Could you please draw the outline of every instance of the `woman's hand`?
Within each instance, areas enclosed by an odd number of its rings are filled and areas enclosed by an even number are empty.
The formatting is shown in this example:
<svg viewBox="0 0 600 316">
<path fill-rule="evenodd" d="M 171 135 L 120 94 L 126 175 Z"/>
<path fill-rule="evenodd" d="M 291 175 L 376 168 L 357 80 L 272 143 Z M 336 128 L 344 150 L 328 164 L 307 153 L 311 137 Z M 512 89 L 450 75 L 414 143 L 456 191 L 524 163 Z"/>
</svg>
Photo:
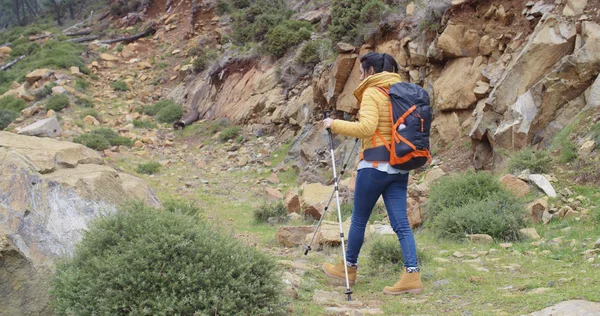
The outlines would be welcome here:
<svg viewBox="0 0 600 316">
<path fill-rule="evenodd" d="M 328 129 L 330 128 L 333 121 L 333 119 L 329 118 L 327 118 L 323 120 L 323 122 L 324 128 Z"/>
</svg>

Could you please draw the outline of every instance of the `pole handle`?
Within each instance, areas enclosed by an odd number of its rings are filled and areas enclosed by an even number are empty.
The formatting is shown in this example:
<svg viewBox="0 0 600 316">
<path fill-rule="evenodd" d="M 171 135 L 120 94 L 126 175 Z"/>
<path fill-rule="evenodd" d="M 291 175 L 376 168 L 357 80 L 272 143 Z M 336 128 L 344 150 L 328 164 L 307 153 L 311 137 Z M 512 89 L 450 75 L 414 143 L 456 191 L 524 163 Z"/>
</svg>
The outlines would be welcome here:
<svg viewBox="0 0 600 316">
<path fill-rule="evenodd" d="M 325 111 L 324 114 L 325 119 L 326 118 L 330 118 L 330 111 Z"/>
</svg>

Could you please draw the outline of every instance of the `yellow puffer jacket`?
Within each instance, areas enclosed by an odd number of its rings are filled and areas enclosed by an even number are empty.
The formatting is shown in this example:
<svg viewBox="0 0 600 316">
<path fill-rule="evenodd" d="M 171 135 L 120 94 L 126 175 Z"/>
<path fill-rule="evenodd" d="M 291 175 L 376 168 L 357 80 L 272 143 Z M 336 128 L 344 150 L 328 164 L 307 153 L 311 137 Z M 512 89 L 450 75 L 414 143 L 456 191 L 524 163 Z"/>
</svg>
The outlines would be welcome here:
<svg viewBox="0 0 600 316">
<path fill-rule="evenodd" d="M 361 139 L 361 154 L 367 149 L 384 145 L 379 137 L 375 137 L 376 143 L 374 147 L 372 136 L 376 135 L 376 129 L 380 132 L 388 144 L 391 143 L 392 127 L 389 104 L 389 99 L 375 87 L 381 87 L 389 90 L 391 85 L 402 81 L 400 76 L 395 73 L 383 72 L 367 77 L 359 86 L 354 93 L 360 104 L 359 115 L 359 122 L 351 122 L 340 120 L 335 120 L 332 122 L 331 129 L 334 133 Z"/>
</svg>

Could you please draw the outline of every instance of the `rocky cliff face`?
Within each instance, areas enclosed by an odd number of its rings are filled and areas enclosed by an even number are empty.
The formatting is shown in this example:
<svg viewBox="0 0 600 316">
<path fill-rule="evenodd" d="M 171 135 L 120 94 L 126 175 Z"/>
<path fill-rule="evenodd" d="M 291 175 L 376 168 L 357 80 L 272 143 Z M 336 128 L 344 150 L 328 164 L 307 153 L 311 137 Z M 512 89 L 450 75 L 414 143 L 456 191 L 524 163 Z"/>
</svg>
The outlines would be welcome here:
<svg viewBox="0 0 600 316">
<path fill-rule="evenodd" d="M 547 140 L 586 105 L 594 106 L 592 86 L 598 75 L 598 38 L 600 31 L 598 23 L 598 9 L 581 1 L 549 1 L 527 2 L 506 0 L 493 2 L 458 1 L 446 12 L 442 21 L 444 28 L 439 34 L 417 31 L 418 25 L 410 20 L 410 15 L 398 24 L 396 30 L 360 47 L 343 44 L 337 44 L 338 55 L 333 63 L 322 63 L 313 70 L 312 82 L 302 79 L 292 88 L 285 87 L 276 70 L 284 61 L 274 63 L 264 58 L 240 64 L 237 60 L 220 70 L 217 81 L 198 77 L 173 93 L 184 96 L 188 107 L 198 106 L 201 117 L 227 117 L 236 122 L 270 124 L 293 128 L 299 137 L 307 133 L 299 133 L 300 127 L 319 119 L 319 110 L 327 108 L 354 114 L 358 108 L 353 92 L 359 82 L 358 57 L 366 52 L 373 51 L 390 54 L 396 58 L 403 68 L 402 74 L 405 80 L 422 85 L 430 92 L 435 112 L 434 133 L 436 146 L 444 146 L 457 137 L 472 138 L 473 163 L 476 168 L 492 168 L 502 160 L 493 149 L 517 150 L 532 144 L 547 144 Z"/>
<path fill-rule="evenodd" d="M 117 205 L 133 200 L 140 200 L 150 205 L 161 206 L 156 197 L 144 180 L 125 174 L 121 174 L 104 164 L 98 153 L 81 145 L 47 139 L 17 135 L 0 131 L 0 267 L 0 292 L 3 298 L 3 307 L 8 309 L 8 315 L 36 315 L 49 314 L 46 281 L 47 273 L 51 272 L 57 258 L 71 255 L 91 220 L 106 213 L 114 212 Z"/>
</svg>

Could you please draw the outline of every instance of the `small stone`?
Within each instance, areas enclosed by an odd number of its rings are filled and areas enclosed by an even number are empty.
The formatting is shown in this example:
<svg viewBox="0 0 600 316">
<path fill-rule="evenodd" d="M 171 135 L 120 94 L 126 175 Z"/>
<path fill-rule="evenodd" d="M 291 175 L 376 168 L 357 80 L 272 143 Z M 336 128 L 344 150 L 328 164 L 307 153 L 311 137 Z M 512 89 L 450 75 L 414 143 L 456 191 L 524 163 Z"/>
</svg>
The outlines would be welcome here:
<svg viewBox="0 0 600 316">
<path fill-rule="evenodd" d="M 480 244 L 488 244 L 493 242 L 493 237 L 489 236 L 491 235 L 483 234 L 474 234 L 470 235 L 466 235 L 467 239 L 468 239 L 472 242 Z"/>
<path fill-rule="evenodd" d="M 342 42 L 338 42 L 336 46 L 339 53 L 350 53 L 355 51 L 357 49 L 354 46 L 347 43 Z"/>
<path fill-rule="evenodd" d="M 55 116 L 56 114 L 54 110 L 51 109 L 47 111 L 46 116 L 48 118 Z"/>
<path fill-rule="evenodd" d="M 498 245 L 500 246 L 498 247 L 505 249 L 511 248 L 513 246 L 512 243 L 502 243 Z"/>
<path fill-rule="evenodd" d="M 144 147 L 144 143 L 140 140 L 137 140 L 134 144 L 134 146 L 132 147 L 137 148 L 142 148 Z"/>
<path fill-rule="evenodd" d="M 119 58 L 110 54 L 104 53 L 103 52 L 100 56 L 101 59 L 108 62 L 112 62 L 119 61 Z"/>
<path fill-rule="evenodd" d="M 595 249 L 600 249 L 600 237 L 595 243 L 593 247 Z"/>
<path fill-rule="evenodd" d="M 71 74 L 76 75 L 80 75 L 81 73 L 79 67 L 74 66 L 70 68 L 70 70 Z"/>
<path fill-rule="evenodd" d="M 530 239 L 534 240 L 538 240 L 541 238 L 537 232 L 535 228 L 525 228 L 520 230 L 520 233 Z"/>
<path fill-rule="evenodd" d="M 462 253 L 458 251 L 457 251 L 453 253 L 453 256 L 457 258 L 463 258 L 465 255 Z"/>
<path fill-rule="evenodd" d="M 542 221 L 544 224 L 548 224 L 552 219 L 553 218 L 553 214 L 552 214 L 547 210 L 545 210 L 542 217 Z"/>
<path fill-rule="evenodd" d="M 266 179 L 268 180 L 267 181 L 271 183 L 272 184 L 278 184 L 280 181 L 276 173 L 274 173 Z"/>
<path fill-rule="evenodd" d="M 267 187 L 265 190 L 266 197 L 270 200 L 281 200 L 283 199 L 283 195 L 279 190 L 272 188 Z"/>
<path fill-rule="evenodd" d="M 566 227 L 560 230 L 560 231 L 564 233 L 569 233 L 572 229 L 572 227 Z"/>
<path fill-rule="evenodd" d="M 533 175 L 529 175 L 529 178 L 531 182 L 532 182 L 541 189 L 550 197 L 554 198 L 557 197 L 556 191 L 555 190 L 548 179 L 543 175 L 535 174 L 531 174 Z"/>
<path fill-rule="evenodd" d="M 477 276 L 470 276 L 467 280 L 468 282 L 473 283 L 478 283 L 483 281 L 484 279 L 483 277 Z"/>
<path fill-rule="evenodd" d="M 99 126 L 100 124 L 100 122 L 94 117 L 90 115 L 87 116 L 83 118 L 83 122 L 88 125 Z"/>
<path fill-rule="evenodd" d="M 66 93 L 66 91 L 64 87 L 60 86 L 56 86 L 51 88 L 52 92 L 53 95 L 62 94 Z"/>
<path fill-rule="evenodd" d="M 583 143 L 583 144 L 579 150 L 578 152 L 579 156 L 588 156 L 592 153 L 596 146 L 596 144 L 594 140 L 590 140 Z"/>
<path fill-rule="evenodd" d="M 433 284 L 433 286 L 437 288 L 443 286 L 447 285 L 451 282 L 447 279 L 443 279 L 441 280 L 435 281 Z"/>
</svg>

